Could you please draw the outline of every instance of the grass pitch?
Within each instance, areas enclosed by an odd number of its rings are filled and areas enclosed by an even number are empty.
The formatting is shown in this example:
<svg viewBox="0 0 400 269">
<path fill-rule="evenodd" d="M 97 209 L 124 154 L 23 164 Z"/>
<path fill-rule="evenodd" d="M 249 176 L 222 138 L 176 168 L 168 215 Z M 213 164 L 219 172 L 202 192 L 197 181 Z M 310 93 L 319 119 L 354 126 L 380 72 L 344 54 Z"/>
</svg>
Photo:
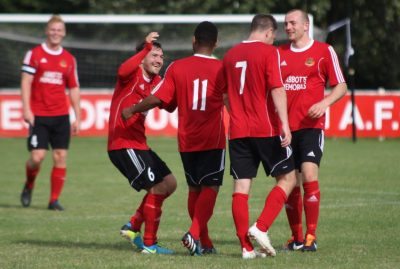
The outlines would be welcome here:
<svg viewBox="0 0 400 269">
<path fill-rule="evenodd" d="M 381 142 L 374 140 L 360 140 L 355 144 L 347 140 L 326 139 L 325 152 L 320 173 L 321 207 L 318 235 L 318 249 L 317 253 L 285 252 L 279 250 L 291 234 L 283 211 L 270 229 L 270 237 L 279 254 L 274 258 L 258 259 L 245 261 L 241 259 L 241 251 L 235 232 L 231 211 L 232 178 L 227 171 L 209 227 L 218 255 L 192 258 L 180 244 L 180 239 L 190 225 L 186 207 L 187 188 L 175 139 L 165 138 L 151 138 L 148 143 L 168 164 L 178 180 L 178 191 L 164 203 L 163 215 L 159 231 L 159 243 L 178 252 L 174 256 L 144 255 L 135 252 L 130 244 L 119 236 L 119 229 L 129 218 L 144 194 L 132 190 L 126 180 L 112 165 L 106 153 L 106 140 L 102 138 L 73 138 L 68 160 L 67 181 L 60 201 L 67 211 L 53 212 L 47 210 L 51 156 L 48 155 L 37 179 L 30 208 L 22 208 L 19 199 L 24 180 L 24 164 L 28 156 L 25 139 L 1 139 L 0 140 L 1 155 L 0 220 L 0 268 L 224 268 L 399 268 L 400 208 L 400 140 L 389 140 Z M 273 178 L 267 178 L 261 169 L 254 183 L 250 198 L 250 222 L 255 220 L 263 205 L 266 195 L 273 185 Z M 230 164 L 227 157 L 227 169 Z"/>
</svg>

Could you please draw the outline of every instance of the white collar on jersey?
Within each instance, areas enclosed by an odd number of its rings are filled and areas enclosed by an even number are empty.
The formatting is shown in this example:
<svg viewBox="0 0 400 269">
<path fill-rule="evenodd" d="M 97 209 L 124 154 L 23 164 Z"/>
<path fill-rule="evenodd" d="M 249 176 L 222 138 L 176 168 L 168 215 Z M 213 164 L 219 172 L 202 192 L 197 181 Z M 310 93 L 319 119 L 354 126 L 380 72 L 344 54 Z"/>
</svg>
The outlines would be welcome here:
<svg viewBox="0 0 400 269">
<path fill-rule="evenodd" d="M 307 50 L 313 45 L 314 41 L 312 38 L 309 43 L 309 45 L 308 43 L 305 47 L 301 48 L 295 48 L 293 45 L 293 43 L 290 44 L 290 50 L 294 52 L 303 52 Z"/>
<path fill-rule="evenodd" d="M 146 77 L 144 73 L 142 72 L 143 79 L 148 83 L 152 82 L 151 81 L 151 79 Z"/>
<path fill-rule="evenodd" d="M 45 52 L 52 55 L 60 55 L 62 53 L 63 49 L 60 45 L 60 48 L 56 50 L 52 50 L 49 48 L 48 47 L 46 43 L 45 42 L 41 44 L 42 47 Z"/>
<path fill-rule="evenodd" d="M 195 53 L 194 56 L 199 57 L 211 59 L 216 59 L 216 57 L 212 56 L 210 56 L 198 53 Z"/>
<path fill-rule="evenodd" d="M 260 40 L 243 40 L 242 43 L 250 43 L 259 42 L 263 42 Z"/>
</svg>

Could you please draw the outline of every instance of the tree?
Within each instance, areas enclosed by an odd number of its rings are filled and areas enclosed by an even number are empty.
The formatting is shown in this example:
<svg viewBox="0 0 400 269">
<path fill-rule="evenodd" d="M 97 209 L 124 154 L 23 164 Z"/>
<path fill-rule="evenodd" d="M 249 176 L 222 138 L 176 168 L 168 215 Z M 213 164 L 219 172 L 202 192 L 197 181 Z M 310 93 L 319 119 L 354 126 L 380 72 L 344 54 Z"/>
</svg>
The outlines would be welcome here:
<svg viewBox="0 0 400 269">
<path fill-rule="evenodd" d="M 9 13 L 49 13 L 74 14 L 81 13 L 104 14 L 229 14 L 284 13 L 293 8 L 301 8 L 314 15 L 314 25 L 327 30 L 328 25 L 347 17 L 351 19 L 352 31 L 352 41 L 355 53 L 351 60 L 352 65 L 356 71 L 355 78 L 356 88 L 376 88 L 380 86 L 391 89 L 400 88 L 400 66 L 396 63 L 400 56 L 400 2 L 396 0 L 381 0 L 378 5 L 375 0 L 349 0 L 345 1 L 327 0 L 275 0 L 271 1 L 257 0 L 250 1 L 240 0 L 204 0 L 200 2 L 196 0 L 176 0 L 172 1 L 158 0 L 147 1 L 131 0 L 69 0 L 47 1 L 17 0 L 1 0 L 0 5 L 0 12 Z M 343 29 L 330 34 L 327 41 L 335 47 L 342 61 L 345 48 L 345 33 Z"/>
<path fill-rule="evenodd" d="M 331 7 L 328 18 L 330 23 L 334 22 L 347 17 L 351 18 L 352 32 L 352 41 L 355 52 L 351 63 L 356 72 L 355 75 L 356 88 L 375 88 L 382 87 L 390 89 L 400 88 L 400 67 L 397 63 L 396 59 L 400 59 L 400 5 L 398 1 L 394 0 L 383 0 L 378 6 L 374 0 L 354 0 L 346 2 L 331 0 Z M 344 32 L 338 31 L 330 35 L 328 41 L 340 47 L 340 52 L 343 53 L 344 49 Z"/>
</svg>

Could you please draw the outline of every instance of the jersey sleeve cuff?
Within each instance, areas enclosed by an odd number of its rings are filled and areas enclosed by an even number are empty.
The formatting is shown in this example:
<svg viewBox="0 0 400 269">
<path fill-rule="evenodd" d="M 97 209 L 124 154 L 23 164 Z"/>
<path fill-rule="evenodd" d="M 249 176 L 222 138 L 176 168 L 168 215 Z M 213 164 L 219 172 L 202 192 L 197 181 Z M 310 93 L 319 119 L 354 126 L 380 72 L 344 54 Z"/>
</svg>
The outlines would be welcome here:
<svg viewBox="0 0 400 269">
<path fill-rule="evenodd" d="M 22 72 L 25 72 L 33 75 L 34 74 L 36 73 L 36 69 L 28 65 L 23 65 L 21 69 Z"/>
</svg>

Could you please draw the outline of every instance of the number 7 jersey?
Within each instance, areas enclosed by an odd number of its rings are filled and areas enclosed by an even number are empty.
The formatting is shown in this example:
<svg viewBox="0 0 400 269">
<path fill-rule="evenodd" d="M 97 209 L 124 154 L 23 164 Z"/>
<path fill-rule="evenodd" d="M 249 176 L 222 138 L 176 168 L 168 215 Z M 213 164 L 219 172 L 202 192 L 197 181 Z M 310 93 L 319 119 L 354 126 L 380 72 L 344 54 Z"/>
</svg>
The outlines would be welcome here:
<svg viewBox="0 0 400 269">
<path fill-rule="evenodd" d="M 176 104 L 178 108 L 178 136 L 179 152 L 185 152 L 202 151 L 214 149 L 221 149 L 225 148 L 225 130 L 223 118 L 224 116 L 222 91 L 218 89 L 223 87 L 222 62 L 212 57 L 200 54 L 195 55 L 172 62 L 166 70 L 165 77 L 157 86 L 152 93 L 163 102 L 163 108 Z"/>
<path fill-rule="evenodd" d="M 229 97 L 230 111 L 229 139 L 249 137 L 270 137 L 280 135 L 280 122 L 271 95 L 271 90 L 277 88 L 283 87 L 280 71 L 279 62 L 279 54 L 276 48 L 271 45 L 264 44 L 260 41 L 244 41 L 229 50 L 225 55 L 223 61 L 225 79 L 227 84 L 225 90 Z"/>
</svg>

